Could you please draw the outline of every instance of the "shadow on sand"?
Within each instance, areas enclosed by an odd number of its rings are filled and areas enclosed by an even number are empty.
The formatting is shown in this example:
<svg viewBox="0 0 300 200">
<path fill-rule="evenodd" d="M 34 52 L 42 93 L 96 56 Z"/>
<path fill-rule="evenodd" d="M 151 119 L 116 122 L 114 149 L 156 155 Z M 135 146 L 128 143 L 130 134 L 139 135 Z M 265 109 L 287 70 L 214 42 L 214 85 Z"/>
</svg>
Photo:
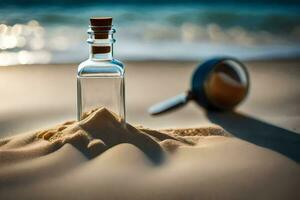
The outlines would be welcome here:
<svg viewBox="0 0 300 200">
<path fill-rule="evenodd" d="M 300 163 L 300 134 L 281 128 L 239 113 L 235 112 L 228 112 L 224 113 L 218 112 L 212 112 L 208 111 L 207 114 L 208 119 L 212 122 L 221 126 L 226 130 L 236 137 L 266 148 L 276 151 L 282 154 L 299 163 Z"/>
</svg>

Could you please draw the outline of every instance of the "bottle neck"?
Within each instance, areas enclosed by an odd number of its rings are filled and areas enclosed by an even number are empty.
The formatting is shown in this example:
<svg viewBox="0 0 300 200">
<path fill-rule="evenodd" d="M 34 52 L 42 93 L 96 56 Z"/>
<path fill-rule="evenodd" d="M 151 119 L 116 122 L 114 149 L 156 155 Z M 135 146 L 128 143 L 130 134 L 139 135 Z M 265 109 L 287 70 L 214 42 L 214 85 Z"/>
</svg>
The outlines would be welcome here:
<svg viewBox="0 0 300 200">
<path fill-rule="evenodd" d="M 113 58 L 113 44 L 115 41 L 113 37 L 114 32 L 115 34 L 115 29 L 109 29 L 107 30 L 100 27 L 90 27 L 88 31 L 89 37 L 87 41 L 88 42 L 90 46 L 89 50 L 90 52 L 89 59 L 94 60 L 92 61 L 97 61 L 112 60 Z"/>
<path fill-rule="evenodd" d="M 89 51 L 89 59 L 97 61 L 106 60 L 112 60 L 113 58 L 113 44 L 111 44 L 103 46 L 99 46 L 94 44 L 90 44 Z"/>
</svg>

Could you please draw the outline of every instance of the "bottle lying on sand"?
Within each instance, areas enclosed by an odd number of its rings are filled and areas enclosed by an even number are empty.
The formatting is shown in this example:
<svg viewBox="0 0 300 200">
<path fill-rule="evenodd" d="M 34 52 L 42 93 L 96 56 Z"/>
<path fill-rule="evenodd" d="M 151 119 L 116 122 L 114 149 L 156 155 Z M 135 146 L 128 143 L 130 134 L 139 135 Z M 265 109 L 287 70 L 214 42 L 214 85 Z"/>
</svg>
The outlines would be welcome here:
<svg viewBox="0 0 300 200">
<path fill-rule="evenodd" d="M 89 37 L 87 41 L 90 46 L 90 54 L 88 59 L 79 65 L 77 75 L 77 118 L 78 120 L 82 119 L 84 115 L 94 109 L 104 107 L 118 115 L 123 122 L 125 122 L 125 106 L 124 65 L 119 61 L 113 58 L 113 44 L 115 41 L 113 37 L 115 30 L 112 25 L 112 17 L 95 17 L 90 19 L 90 25 L 88 31 Z"/>
</svg>

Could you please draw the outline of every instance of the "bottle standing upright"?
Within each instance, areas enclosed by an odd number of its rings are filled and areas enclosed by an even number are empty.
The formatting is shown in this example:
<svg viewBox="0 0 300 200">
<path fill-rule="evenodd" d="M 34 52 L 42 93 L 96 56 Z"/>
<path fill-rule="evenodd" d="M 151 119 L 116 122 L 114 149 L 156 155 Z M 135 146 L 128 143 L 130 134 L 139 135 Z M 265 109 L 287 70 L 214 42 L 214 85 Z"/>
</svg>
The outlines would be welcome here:
<svg viewBox="0 0 300 200">
<path fill-rule="evenodd" d="M 77 119 L 80 120 L 89 112 L 95 109 L 101 108 L 105 108 L 119 116 L 120 122 L 125 122 L 125 105 L 124 66 L 121 62 L 113 58 L 113 44 L 115 41 L 113 37 L 115 30 L 112 25 L 112 17 L 95 17 L 90 19 L 90 25 L 88 31 L 89 37 L 87 41 L 90 46 L 90 54 L 87 60 L 79 64 L 77 75 Z"/>
</svg>

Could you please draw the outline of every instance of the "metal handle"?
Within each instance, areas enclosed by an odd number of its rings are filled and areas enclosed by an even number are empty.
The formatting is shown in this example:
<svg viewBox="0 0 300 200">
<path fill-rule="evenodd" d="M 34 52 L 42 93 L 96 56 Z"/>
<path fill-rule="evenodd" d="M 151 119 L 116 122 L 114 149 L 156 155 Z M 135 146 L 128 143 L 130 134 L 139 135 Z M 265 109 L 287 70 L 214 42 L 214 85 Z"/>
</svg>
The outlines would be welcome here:
<svg viewBox="0 0 300 200">
<path fill-rule="evenodd" d="M 151 115 L 158 115 L 163 113 L 168 112 L 172 110 L 177 109 L 181 107 L 187 103 L 187 102 L 193 98 L 192 92 L 188 91 L 190 92 L 185 92 L 164 101 L 156 104 L 150 107 L 148 111 Z"/>
</svg>

